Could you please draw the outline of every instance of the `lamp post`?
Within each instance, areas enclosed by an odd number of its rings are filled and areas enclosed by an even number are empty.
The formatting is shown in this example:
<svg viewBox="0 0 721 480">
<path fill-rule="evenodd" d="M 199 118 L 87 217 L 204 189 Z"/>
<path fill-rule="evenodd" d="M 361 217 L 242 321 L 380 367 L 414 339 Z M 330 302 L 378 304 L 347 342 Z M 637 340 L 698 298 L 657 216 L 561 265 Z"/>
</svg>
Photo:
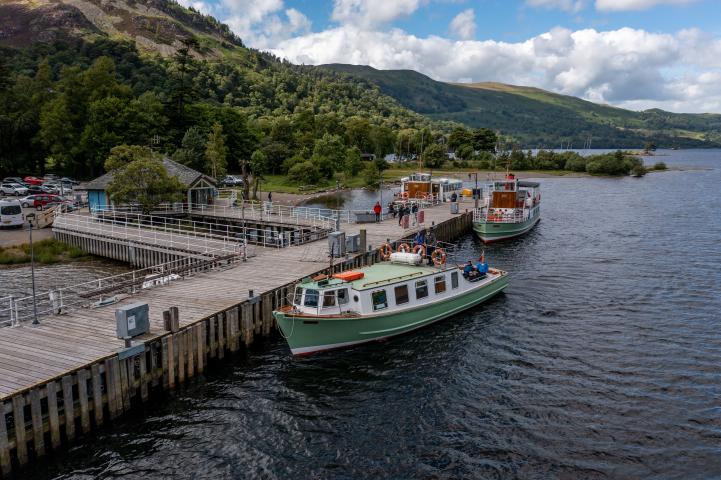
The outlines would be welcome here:
<svg viewBox="0 0 721 480">
<path fill-rule="evenodd" d="M 32 282 L 33 304 L 33 313 L 34 315 L 32 325 L 38 325 L 39 323 L 37 313 L 37 306 L 36 291 L 34 269 L 34 253 L 32 235 L 33 227 L 33 223 L 36 217 L 35 213 L 29 213 L 26 217 L 30 226 L 29 231 L 29 238 L 31 258 L 31 276 Z"/>
</svg>

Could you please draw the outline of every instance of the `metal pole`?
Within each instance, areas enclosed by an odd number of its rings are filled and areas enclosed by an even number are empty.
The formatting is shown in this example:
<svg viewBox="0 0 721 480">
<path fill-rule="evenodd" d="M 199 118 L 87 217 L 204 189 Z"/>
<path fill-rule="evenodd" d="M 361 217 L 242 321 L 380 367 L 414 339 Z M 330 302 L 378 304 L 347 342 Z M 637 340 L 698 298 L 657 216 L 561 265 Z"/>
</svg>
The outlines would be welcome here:
<svg viewBox="0 0 721 480">
<path fill-rule="evenodd" d="M 29 237 L 31 257 L 31 274 L 32 282 L 33 304 L 33 312 L 34 316 L 32 324 L 37 326 L 39 323 L 37 315 L 37 307 L 36 290 L 34 270 L 34 252 L 32 236 L 33 225 L 34 215 L 29 221 L 30 227 L 29 233 Z"/>
</svg>

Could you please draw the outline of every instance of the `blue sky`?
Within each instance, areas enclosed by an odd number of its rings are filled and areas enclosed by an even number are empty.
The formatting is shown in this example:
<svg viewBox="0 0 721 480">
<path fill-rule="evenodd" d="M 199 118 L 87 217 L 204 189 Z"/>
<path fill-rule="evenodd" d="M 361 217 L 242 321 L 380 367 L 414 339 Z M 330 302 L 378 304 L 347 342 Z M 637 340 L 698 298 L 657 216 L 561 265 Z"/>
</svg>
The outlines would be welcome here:
<svg viewBox="0 0 721 480">
<path fill-rule="evenodd" d="M 465 82 L 494 81 L 535 86 L 562 93 L 637 110 L 656 107 L 674 111 L 703 112 L 721 112 L 721 0 L 295 0 L 180 0 L 183 4 L 190 5 L 227 23 L 249 46 L 270 51 L 293 62 L 309 64 L 338 63 L 366 64 L 381 69 L 413 69 L 442 81 Z"/>
</svg>

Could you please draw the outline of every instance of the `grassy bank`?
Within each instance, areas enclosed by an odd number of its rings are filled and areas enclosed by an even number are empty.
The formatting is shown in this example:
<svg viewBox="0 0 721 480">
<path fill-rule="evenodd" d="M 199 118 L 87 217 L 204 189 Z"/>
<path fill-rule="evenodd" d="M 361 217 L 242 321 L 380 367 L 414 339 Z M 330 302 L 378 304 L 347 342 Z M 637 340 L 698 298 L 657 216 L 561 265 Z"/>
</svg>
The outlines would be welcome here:
<svg viewBox="0 0 721 480">
<path fill-rule="evenodd" d="M 69 260 L 82 258 L 90 256 L 80 248 L 63 243 L 54 239 L 46 239 L 33 243 L 33 249 L 36 262 L 42 264 L 51 264 Z M 0 265 L 13 265 L 29 263 L 31 260 L 29 243 L 24 245 L 9 247 L 0 247 Z"/>
<path fill-rule="evenodd" d="M 298 185 L 289 180 L 286 175 L 267 175 L 261 185 L 262 191 L 266 191 L 295 194 L 312 194 L 337 188 L 362 188 L 368 184 L 362 174 L 357 176 L 338 180 L 331 180 L 312 185 Z M 435 176 L 445 176 L 456 177 L 462 180 L 468 180 L 468 173 L 479 172 L 479 181 L 485 179 L 488 174 L 503 173 L 506 169 L 482 170 L 471 168 L 444 168 L 432 171 Z M 565 170 L 512 170 L 523 177 L 540 176 L 585 176 L 587 174 Z M 383 172 L 383 181 L 390 183 L 398 181 L 402 178 L 418 171 L 418 168 L 406 167 L 391 167 Z"/>
</svg>

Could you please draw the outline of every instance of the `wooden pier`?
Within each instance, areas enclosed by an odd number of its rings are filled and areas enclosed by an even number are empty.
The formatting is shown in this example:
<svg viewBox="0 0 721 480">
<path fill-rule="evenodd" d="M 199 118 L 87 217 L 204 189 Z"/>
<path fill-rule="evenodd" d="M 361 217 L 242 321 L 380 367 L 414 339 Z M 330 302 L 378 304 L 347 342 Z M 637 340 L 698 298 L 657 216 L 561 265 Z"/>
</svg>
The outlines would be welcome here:
<svg viewBox="0 0 721 480">
<path fill-rule="evenodd" d="M 76 308 L 66 313 L 40 317 L 40 325 L 25 323 L 18 327 L 0 329 L 0 476 L 7 476 L 30 461 L 70 443 L 77 437 L 116 418 L 156 394 L 176 388 L 229 355 L 274 332 L 273 309 L 283 305 L 299 279 L 328 269 L 327 239 L 280 249 L 256 247 L 255 256 L 226 269 L 203 272 L 152 289 L 144 290 L 116 304 L 94 309 Z M 379 223 L 342 225 L 348 235 L 365 230 L 367 244 L 373 249 L 335 261 L 334 269 L 338 271 L 374 263 L 378 260 L 377 247 L 388 240 L 398 241 L 415 233 L 415 228 L 403 230 L 394 218 Z M 115 309 L 119 306 L 138 302 L 149 303 L 151 332 L 135 339 L 129 348 L 116 335 Z M 425 209 L 425 228 L 434 224 L 438 240 L 451 241 L 471 229 L 471 213 L 450 214 L 448 204 Z M 469 202 L 461 204 L 461 211 L 472 208 Z"/>
</svg>

